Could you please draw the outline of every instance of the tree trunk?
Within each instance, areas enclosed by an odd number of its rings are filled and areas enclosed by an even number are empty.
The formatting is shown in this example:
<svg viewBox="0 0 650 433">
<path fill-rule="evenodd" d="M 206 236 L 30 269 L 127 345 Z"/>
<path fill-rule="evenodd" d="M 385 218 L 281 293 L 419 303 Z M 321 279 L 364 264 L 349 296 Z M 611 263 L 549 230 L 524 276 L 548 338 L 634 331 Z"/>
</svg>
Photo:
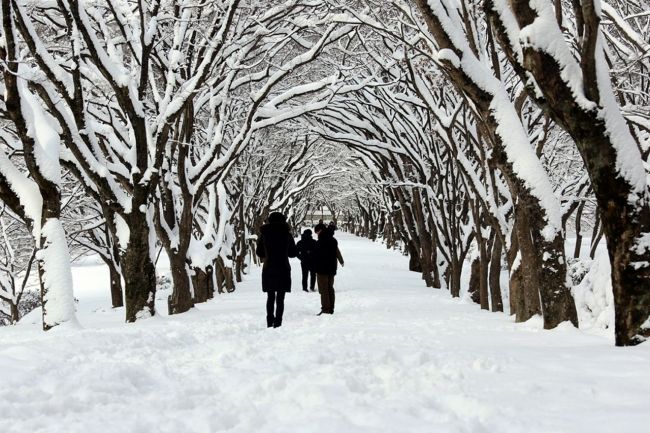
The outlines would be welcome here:
<svg viewBox="0 0 650 433">
<path fill-rule="evenodd" d="M 168 252 L 172 277 L 173 285 L 172 293 L 168 302 L 170 315 L 182 313 L 190 310 L 193 306 L 192 284 L 189 272 L 189 266 L 187 263 L 187 256 L 185 251 L 171 250 Z"/>
<path fill-rule="evenodd" d="M 431 262 L 432 252 L 432 237 L 430 232 L 427 228 L 424 219 L 425 217 L 423 208 L 421 195 L 419 191 L 413 191 L 413 201 L 414 207 L 413 211 L 416 221 L 420 244 L 420 262 L 422 271 L 422 275 L 427 287 L 434 287 L 433 274 L 433 266 Z"/>
<path fill-rule="evenodd" d="M 471 261 L 470 272 L 469 289 L 468 289 L 472 301 L 478 304 L 482 303 L 481 302 L 480 293 L 480 261 L 479 257 L 476 257 Z"/>
<path fill-rule="evenodd" d="M 245 250 L 242 250 L 242 253 L 238 256 L 234 262 L 235 266 L 235 280 L 238 284 L 239 283 L 243 281 L 243 270 L 245 266 Z"/>
<path fill-rule="evenodd" d="M 521 268 L 521 260 L 519 259 L 519 255 L 517 252 L 517 260 L 512 264 L 516 267 L 510 269 L 509 284 L 509 298 L 510 314 L 515 316 L 515 322 L 522 322 L 533 316 L 530 314 L 525 314 L 525 308 L 523 291 L 524 281 L 523 272 Z"/>
<path fill-rule="evenodd" d="M 438 268 L 438 254 L 437 239 L 437 235 L 434 230 L 434 234 L 432 250 L 431 261 L 433 269 L 433 287 L 439 289 L 441 288 L 440 272 Z"/>
<path fill-rule="evenodd" d="M 612 268 L 612 283 L 615 307 L 615 323 L 616 345 L 621 346 L 636 345 L 650 338 L 650 268 L 648 264 L 650 260 L 650 247 L 648 243 L 649 236 L 643 229 L 636 218 L 625 215 L 617 215 L 617 210 L 613 207 L 609 209 L 604 209 L 600 212 L 607 215 L 602 217 L 603 229 L 607 242 L 610 261 Z M 650 218 L 644 215 L 644 220 Z"/>
<path fill-rule="evenodd" d="M 523 300 L 523 272 L 521 268 L 521 259 L 516 231 L 516 225 L 511 234 L 510 248 L 507 252 L 507 256 L 509 275 L 509 303 L 510 315 L 515 315 L 515 319 L 517 322 L 521 322 L 524 309 Z"/>
<path fill-rule="evenodd" d="M 155 302 L 156 280 L 155 268 L 150 253 L 150 229 L 146 214 L 135 208 L 132 213 L 125 216 L 130 230 L 128 245 L 121 259 L 122 268 L 125 284 L 126 322 L 134 322 L 140 318 L 153 316 L 155 312 Z"/>
<path fill-rule="evenodd" d="M 593 260 L 595 256 L 598 245 L 603 236 L 602 224 L 600 222 L 600 216 L 597 212 L 595 221 L 592 232 L 592 236 L 590 248 L 590 258 Z"/>
<path fill-rule="evenodd" d="M 503 302 L 501 292 L 500 282 L 502 250 L 502 244 L 499 236 L 495 236 L 495 237 L 492 249 L 492 253 L 490 261 L 489 278 L 489 285 L 491 300 L 491 311 L 495 312 L 498 311 L 503 312 Z"/>
<path fill-rule="evenodd" d="M 224 277 L 225 277 L 224 281 L 224 285 L 227 292 L 229 293 L 233 292 L 236 288 L 233 269 L 229 267 L 226 267 Z"/>
<path fill-rule="evenodd" d="M 122 278 L 121 274 L 117 268 L 110 260 L 107 264 L 109 268 L 110 283 L 111 297 L 112 307 L 114 308 L 123 307 L 124 305 L 123 295 L 122 288 Z"/>
<path fill-rule="evenodd" d="M 452 258 L 449 270 L 450 274 L 450 292 L 453 297 L 460 297 L 461 284 L 462 266 L 462 262 Z"/>
<path fill-rule="evenodd" d="M 215 261 L 216 282 L 217 284 L 218 293 L 225 293 L 225 267 L 223 261 L 221 257 L 217 257 Z"/>
<path fill-rule="evenodd" d="M 536 314 L 542 313 L 545 329 L 551 329 L 565 321 L 570 321 L 574 326 L 578 326 L 577 313 L 572 295 L 566 281 L 566 263 L 564 249 L 564 236 L 558 226 L 555 233 L 547 233 L 552 227 L 548 225 L 546 213 L 540 201 L 522 181 L 513 174 L 511 164 L 507 161 L 505 152 L 495 150 L 493 154 L 501 169 L 506 175 L 510 188 L 517 200 L 515 208 L 515 225 L 520 253 L 523 289 L 523 310 L 518 311 L 518 321 L 524 321 Z"/>
<path fill-rule="evenodd" d="M 12 325 L 17 323 L 20 319 L 20 315 L 17 303 L 11 302 L 10 305 L 10 321 Z"/>
<path fill-rule="evenodd" d="M 214 298 L 215 290 L 215 271 L 213 266 L 207 266 L 205 271 L 207 275 L 208 279 L 208 299 L 212 299 Z"/>
<path fill-rule="evenodd" d="M 212 297 L 210 293 L 213 293 L 212 282 L 211 268 L 209 265 L 205 270 L 200 268 L 194 268 L 193 284 L 194 290 L 194 303 L 200 303 L 205 302 Z"/>
<path fill-rule="evenodd" d="M 489 259 L 488 259 L 486 242 L 484 239 L 480 244 L 479 251 L 480 249 L 479 264 L 479 297 L 481 308 L 485 310 L 489 310 L 489 301 L 488 278 Z"/>
<path fill-rule="evenodd" d="M 39 248 L 37 255 L 41 294 L 43 329 L 48 330 L 57 325 L 74 319 L 74 300 L 72 288 L 72 276 L 70 264 L 70 256 L 64 231 L 59 219 L 55 217 L 45 217 L 40 231 Z M 51 213 L 44 210 L 44 215 Z"/>
<path fill-rule="evenodd" d="M 415 245 L 415 243 L 410 239 L 407 245 L 407 249 L 409 256 L 409 270 L 413 272 L 422 272 L 422 267 L 420 259 L 420 255 L 418 250 Z"/>
<path fill-rule="evenodd" d="M 541 311 L 543 316 L 545 329 L 551 329 L 568 319 L 574 326 L 578 326 L 577 315 L 574 302 L 566 282 L 566 264 L 564 256 L 564 240 L 561 233 L 557 233 L 551 240 L 547 239 L 541 228 L 534 226 L 542 222 L 539 215 L 530 218 L 520 204 L 522 215 L 526 215 L 521 222 L 517 222 L 517 230 L 521 255 L 521 264 L 524 275 L 524 315 L 522 319 L 526 320 L 534 315 L 539 313 L 541 300 Z M 536 213 L 539 209 L 533 208 L 531 212 Z"/>
<path fill-rule="evenodd" d="M 584 200 L 578 207 L 576 213 L 575 225 L 576 235 L 576 242 L 573 257 L 577 259 L 580 257 L 581 246 L 583 237 L 581 231 L 581 225 L 582 215 L 585 205 Z"/>
<path fill-rule="evenodd" d="M 525 322 L 534 316 L 542 313 L 540 302 L 539 265 L 538 256 L 542 254 L 536 250 L 533 244 L 530 228 L 522 205 L 520 204 L 516 210 L 516 217 L 515 228 L 518 240 L 519 258 L 519 263 L 518 270 L 520 271 L 521 285 L 519 295 L 520 297 L 515 305 L 517 309 L 515 310 L 517 322 Z"/>
</svg>

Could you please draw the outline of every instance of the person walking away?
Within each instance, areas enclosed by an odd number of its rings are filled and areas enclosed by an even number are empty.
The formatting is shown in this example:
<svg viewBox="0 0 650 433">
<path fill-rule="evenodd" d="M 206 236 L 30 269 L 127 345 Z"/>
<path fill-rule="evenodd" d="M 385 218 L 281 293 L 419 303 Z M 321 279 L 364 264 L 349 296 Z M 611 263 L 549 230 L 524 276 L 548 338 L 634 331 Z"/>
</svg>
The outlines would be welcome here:
<svg viewBox="0 0 650 433">
<path fill-rule="evenodd" d="M 344 266 L 344 262 L 338 246 L 338 242 L 334 237 L 334 232 L 323 224 L 319 224 L 315 228 L 318 238 L 316 245 L 316 253 L 314 263 L 314 269 L 317 275 L 317 282 L 319 291 L 321 298 L 321 312 L 317 315 L 326 314 L 333 314 L 335 302 L 334 279 L 337 272 L 337 262 Z"/>
<path fill-rule="evenodd" d="M 313 268 L 314 264 L 314 258 L 316 245 L 316 241 L 312 237 L 312 231 L 309 229 L 305 229 L 300 239 L 297 244 L 297 257 L 300 259 L 302 272 L 302 285 L 303 291 L 308 292 L 308 280 L 310 280 L 309 288 L 311 291 L 315 291 L 315 273 Z"/>
<path fill-rule="evenodd" d="M 263 260 L 262 277 L 262 286 L 263 292 L 267 293 L 267 302 L 266 306 L 267 318 L 267 327 L 280 327 L 282 322 L 285 294 L 291 291 L 291 269 L 288 258 L 297 256 L 297 249 L 285 216 L 279 212 L 272 212 L 268 218 L 268 223 L 262 226 L 260 230 L 260 235 L 257 242 L 256 254 Z"/>
</svg>

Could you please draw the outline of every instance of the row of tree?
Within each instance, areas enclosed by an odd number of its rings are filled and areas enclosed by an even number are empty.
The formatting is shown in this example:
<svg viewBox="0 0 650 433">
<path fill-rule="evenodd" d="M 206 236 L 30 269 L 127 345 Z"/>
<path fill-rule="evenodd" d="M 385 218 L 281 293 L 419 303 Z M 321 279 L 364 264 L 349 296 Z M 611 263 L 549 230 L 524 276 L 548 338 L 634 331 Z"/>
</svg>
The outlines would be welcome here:
<svg viewBox="0 0 650 433">
<path fill-rule="evenodd" d="M 411 257 L 411 269 L 421 271 L 426 284 L 433 287 L 447 286 L 454 297 L 460 294 L 460 277 L 465 262 L 471 265 L 470 291 L 484 309 L 502 310 L 499 276 L 503 254 L 509 271 L 509 305 L 519 322 L 541 313 L 546 329 L 568 320 L 577 326 L 577 315 L 567 271 L 566 236 L 568 227 L 577 231 L 576 256 L 580 254 L 584 216 L 593 228 L 591 254 L 604 233 L 612 267 L 617 345 L 635 345 L 650 337 L 650 249 L 648 229 L 650 222 L 646 162 L 650 140 L 648 108 L 648 2 L 596 2 L 476 1 L 418 0 L 412 3 L 395 0 L 364 10 L 348 10 L 363 27 L 356 40 L 369 54 L 364 60 L 374 81 L 358 91 L 335 97 L 326 109 L 309 114 L 311 128 L 324 137 L 355 149 L 368 169 L 370 198 L 358 195 L 349 219 L 355 231 L 373 237 L 381 235 L 390 246 L 399 240 Z"/>
</svg>

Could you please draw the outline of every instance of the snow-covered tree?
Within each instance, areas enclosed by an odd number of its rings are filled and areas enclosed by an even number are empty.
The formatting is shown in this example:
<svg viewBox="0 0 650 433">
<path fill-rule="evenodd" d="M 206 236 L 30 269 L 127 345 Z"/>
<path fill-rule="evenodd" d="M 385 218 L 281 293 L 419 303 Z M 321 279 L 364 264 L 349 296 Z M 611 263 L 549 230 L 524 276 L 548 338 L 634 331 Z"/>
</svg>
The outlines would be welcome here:
<svg viewBox="0 0 650 433">
<path fill-rule="evenodd" d="M 615 5 L 595 0 L 574 1 L 569 8 L 561 2 L 522 1 L 514 3 L 500 0 L 487 0 L 485 9 L 501 47 L 525 84 L 530 98 L 537 102 L 554 121 L 569 133 L 581 154 L 598 204 L 598 210 L 607 242 L 612 269 L 612 282 L 616 307 L 616 345 L 631 345 L 640 343 L 650 336 L 650 194 L 644 157 L 649 145 L 647 125 L 636 115 L 625 117 L 621 106 L 627 102 L 622 88 L 617 96 L 610 73 L 611 58 L 608 52 L 608 40 L 616 44 L 615 50 L 627 50 L 633 68 L 641 67 L 636 58 L 649 44 L 620 16 L 628 11 L 616 10 Z M 619 37 L 613 38 L 610 26 L 607 38 L 600 24 L 605 15 L 615 23 Z M 633 2 L 631 8 L 642 6 Z M 562 25 L 571 21 L 571 26 Z"/>
<path fill-rule="evenodd" d="M 25 42 L 19 38 L 17 26 L 12 18 L 20 14 L 20 6 L 15 2 L 7 0 L 0 3 L 3 20 L 0 47 L 2 82 L 4 92 L 0 108 L 2 127 L 0 158 L 0 196 L 5 205 L 28 226 L 35 240 L 42 307 L 43 329 L 47 330 L 57 325 L 74 319 L 74 306 L 70 260 L 67 242 L 61 222 L 61 172 L 59 156 L 62 143 L 61 132 L 52 116 L 37 97 L 38 90 L 30 84 L 43 77 L 25 56 Z M 14 153 L 22 156 L 12 158 Z"/>
</svg>

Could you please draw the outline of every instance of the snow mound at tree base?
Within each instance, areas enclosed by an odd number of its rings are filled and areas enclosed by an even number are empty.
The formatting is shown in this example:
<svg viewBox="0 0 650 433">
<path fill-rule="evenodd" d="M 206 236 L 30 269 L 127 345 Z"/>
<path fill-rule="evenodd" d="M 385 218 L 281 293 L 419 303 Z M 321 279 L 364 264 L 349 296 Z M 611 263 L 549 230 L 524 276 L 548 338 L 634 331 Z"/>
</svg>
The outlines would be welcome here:
<svg viewBox="0 0 650 433">
<path fill-rule="evenodd" d="M 594 260 L 586 259 L 581 259 L 572 263 L 570 273 L 574 275 L 584 274 L 580 282 L 573 287 L 572 291 L 575 301 L 581 329 L 613 337 L 614 333 L 614 304 L 611 277 L 611 266 L 606 249 L 598 249 Z"/>
</svg>

